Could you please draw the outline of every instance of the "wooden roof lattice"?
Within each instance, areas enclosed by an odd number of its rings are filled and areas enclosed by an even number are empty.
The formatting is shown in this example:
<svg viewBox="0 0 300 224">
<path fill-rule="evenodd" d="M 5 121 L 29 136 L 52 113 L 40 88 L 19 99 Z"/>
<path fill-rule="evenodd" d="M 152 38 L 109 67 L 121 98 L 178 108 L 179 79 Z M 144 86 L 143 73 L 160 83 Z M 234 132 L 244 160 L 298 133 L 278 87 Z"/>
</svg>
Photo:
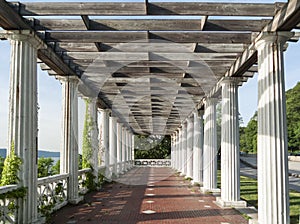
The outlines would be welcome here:
<svg viewBox="0 0 300 224">
<path fill-rule="evenodd" d="M 40 66 L 51 75 L 75 75 L 81 78 L 79 90 L 83 95 L 94 95 L 98 97 L 98 107 L 111 109 L 114 114 L 135 133 L 144 134 L 172 134 L 185 118 L 193 111 L 202 107 L 205 98 L 218 93 L 220 80 L 226 76 L 241 77 L 240 82 L 245 81 L 257 71 L 256 60 L 256 51 L 253 46 L 258 35 L 264 31 L 289 31 L 300 28 L 300 0 L 291 0 L 287 3 L 215 3 L 193 2 L 51 2 L 11 2 L 0 0 L 0 26 L 6 30 L 32 30 L 48 47 L 38 51 Z"/>
</svg>

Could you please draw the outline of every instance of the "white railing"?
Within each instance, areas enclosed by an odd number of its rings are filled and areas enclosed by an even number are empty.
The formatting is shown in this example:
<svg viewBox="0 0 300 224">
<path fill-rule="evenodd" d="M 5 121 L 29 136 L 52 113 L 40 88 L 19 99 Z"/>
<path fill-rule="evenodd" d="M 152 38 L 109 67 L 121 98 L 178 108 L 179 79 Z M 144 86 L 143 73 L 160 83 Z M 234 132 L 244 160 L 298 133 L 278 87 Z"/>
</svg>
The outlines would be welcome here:
<svg viewBox="0 0 300 224">
<path fill-rule="evenodd" d="M 54 211 L 59 209 L 67 204 L 67 197 L 68 179 L 69 175 L 67 174 L 59 174 L 57 175 L 40 178 L 38 179 L 37 184 L 38 184 L 37 188 L 38 194 L 38 207 L 40 212 L 42 213 L 46 210 L 47 213 L 51 213 Z"/>
<path fill-rule="evenodd" d="M 135 159 L 134 162 L 134 166 L 145 167 L 171 167 L 171 160 L 169 159 Z"/>
<path fill-rule="evenodd" d="M 87 181 L 87 174 L 91 172 L 92 172 L 91 168 L 84 168 L 86 169 L 82 169 L 78 171 L 78 179 L 79 193 L 82 194 L 86 194 L 88 191 L 89 190 L 86 183 Z"/>
<path fill-rule="evenodd" d="M 12 197 L 4 197 L 5 194 L 13 191 L 18 189 L 18 186 L 16 185 L 8 185 L 6 186 L 0 187 L 0 196 L 1 194 L 0 201 L 0 223 L 15 223 L 16 211 L 16 207 L 17 199 Z"/>
</svg>

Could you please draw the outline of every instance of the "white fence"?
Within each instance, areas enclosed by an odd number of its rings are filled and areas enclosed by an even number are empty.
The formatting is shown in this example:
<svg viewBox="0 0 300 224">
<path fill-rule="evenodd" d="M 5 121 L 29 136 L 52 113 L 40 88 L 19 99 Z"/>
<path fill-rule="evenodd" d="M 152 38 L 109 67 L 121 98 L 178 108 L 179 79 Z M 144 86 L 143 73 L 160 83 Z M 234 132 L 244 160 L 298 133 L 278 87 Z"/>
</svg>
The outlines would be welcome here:
<svg viewBox="0 0 300 224">
<path fill-rule="evenodd" d="M 140 167 L 171 167 L 171 160 L 169 159 L 137 159 L 135 160 L 134 161 L 134 165 Z"/>
</svg>

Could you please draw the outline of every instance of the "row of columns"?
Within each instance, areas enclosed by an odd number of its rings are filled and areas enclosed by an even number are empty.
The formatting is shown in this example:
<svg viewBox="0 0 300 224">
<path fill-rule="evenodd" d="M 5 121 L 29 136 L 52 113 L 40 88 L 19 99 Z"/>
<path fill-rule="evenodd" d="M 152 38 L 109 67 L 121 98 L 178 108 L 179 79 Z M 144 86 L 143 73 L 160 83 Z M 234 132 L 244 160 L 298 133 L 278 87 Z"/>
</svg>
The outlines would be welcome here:
<svg viewBox="0 0 300 224">
<path fill-rule="evenodd" d="M 37 172 L 38 118 L 37 113 L 38 109 L 37 96 L 37 50 L 45 46 L 42 41 L 29 31 L 12 31 L 4 38 L 9 38 L 11 42 L 11 57 L 10 80 L 9 105 L 9 149 L 14 145 L 15 153 L 21 158 L 23 162 L 20 168 L 19 177 L 19 186 L 26 187 L 27 193 L 24 199 L 18 201 L 17 223 L 40 223 L 38 212 L 37 189 Z M 78 203 L 82 198 L 79 196 L 78 187 L 78 90 L 79 78 L 66 75 L 57 77 L 61 83 L 62 87 L 62 135 L 60 165 L 60 173 L 69 173 L 67 194 L 69 203 Z M 102 143 L 105 150 L 104 157 L 104 161 L 106 168 L 106 178 L 109 179 L 114 175 L 118 175 L 128 170 L 132 167 L 133 152 L 133 134 L 125 127 L 118 123 L 116 117 L 109 116 L 109 110 L 102 110 Z M 88 112 L 92 122 L 92 127 L 89 134 L 92 140 L 92 147 L 93 151 L 90 160 L 95 177 L 98 176 L 99 161 L 98 160 L 99 149 L 98 130 L 98 112 L 96 104 L 96 98 L 90 98 Z M 113 166 L 112 173 L 107 167 Z M 118 170 L 118 163 L 121 163 Z"/>
<path fill-rule="evenodd" d="M 286 116 L 285 101 L 283 57 L 283 44 L 293 35 L 288 32 L 272 33 L 263 33 L 255 45 L 258 53 L 258 191 L 258 215 L 259 223 L 289 223 L 289 211 Z M 45 46 L 29 32 L 23 31 L 9 34 L 12 46 L 11 55 L 10 106 L 9 121 L 9 143 L 14 145 L 16 154 L 23 159 L 20 175 L 20 185 L 27 188 L 27 196 L 18 205 L 18 221 L 28 223 L 38 222 L 37 217 L 37 100 L 37 76 L 36 72 L 37 50 Z M 202 119 L 203 112 L 195 112 L 172 136 L 172 165 L 184 175 L 193 178 L 195 182 L 203 183 L 203 189 L 213 191 L 216 187 L 217 166 L 216 121 L 216 98 L 207 98 Z M 245 203 L 240 201 L 239 188 L 239 170 L 237 80 L 227 78 L 222 83 L 222 129 L 221 152 L 221 196 L 218 202 L 224 206 L 239 206 Z M 63 90 L 63 134 L 61 158 L 61 172 L 69 172 L 68 197 L 69 201 L 75 203 L 79 201 L 78 190 L 78 111 L 77 98 L 78 78 L 67 77 L 61 79 Z M 102 113 L 103 119 L 103 143 L 105 150 L 105 166 L 114 165 L 113 171 L 118 172 L 115 166 L 117 160 L 124 161 L 123 172 L 132 166 L 128 161 L 132 160 L 132 134 L 123 127 L 119 127 L 115 118 L 110 119 L 107 111 Z M 121 138 L 122 142 L 118 143 Z"/>
<path fill-rule="evenodd" d="M 289 32 L 262 32 L 255 45 L 258 56 L 258 148 L 257 156 L 258 160 L 258 223 L 270 224 L 279 223 L 289 223 L 289 191 L 288 184 L 287 135 L 284 80 L 283 55 L 284 43 L 294 35 Z M 181 126 L 172 136 L 172 167 L 187 177 L 192 177 L 194 182 L 203 184 L 203 191 L 217 192 L 217 155 L 216 108 L 217 98 L 207 97 L 204 107 L 204 117 L 201 110 L 196 112 L 184 121 Z M 221 83 L 222 91 L 222 113 L 221 136 L 221 194 L 216 203 L 223 207 L 245 207 L 246 203 L 240 200 L 240 164 L 238 104 L 238 85 L 241 80 L 236 78 L 224 77 Z"/>
</svg>

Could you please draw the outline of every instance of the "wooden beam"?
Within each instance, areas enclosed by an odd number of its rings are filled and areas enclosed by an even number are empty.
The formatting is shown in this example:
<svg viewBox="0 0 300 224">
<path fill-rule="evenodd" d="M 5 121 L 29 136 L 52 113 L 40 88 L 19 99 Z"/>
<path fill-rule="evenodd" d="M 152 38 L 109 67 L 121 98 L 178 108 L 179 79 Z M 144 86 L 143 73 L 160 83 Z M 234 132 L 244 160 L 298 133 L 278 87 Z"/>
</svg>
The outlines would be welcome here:
<svg viewBox="0 0 300 224">
<path fill-rule="evenodd" d="M 216 60 L 220 61 L 221 60 L 234 59 L 240 54 L 236 53 L 176 53 L 146 52 L 66 52 L 66 55 L 74 59 L 93 59 L 104 60 L 127 61 L 138 61 L 142 60 L 159 61 L 180 61 L 184 60 L 191 61 Z"/>
<path fill-rule="evenodd" d="M 97 19 L 93 20 L 87 20 L 86 22 L 83 18 L 84 23 L 80 20 L 76 19 L 42 19 L 36 20 L 34 29 L 39 30 L 53 30 L 70 31 L 74 30 L 76 31 L 89 29 L 87 30 L 118 31 L 123 31 L 121 30 L 130 31 L 144 31 L 148 30 L 163 31 L 199 31 L 203 29 L 203 19 L 208 17 L 204 16 L 202 20 L 194 19 L 127 19 L 101 20 Z M 207 20 L 205 23 L 205 31 L 260 31 L 270 20 Z M 85 18 L 88 16 L 83 16 L 81 17 Z"/>
<path fill-rule="evenodd" d="M 69 32 L 45 32 L 45 40 L 49 42 L 76 42 L 80 43 L 99 42 L 124 43 L 132 41 L 135 41 L 144 43 L 148 41 L 148 37 L 147 32 L 141 31 L 132 32 L 122 31 L 103 31 Z M 224 32 L 226 33 L 218 32 L 208 32 L 204 31 L 194 32 L 168 32 L 153 31 L 149 32 L 149 39 L 155 39 L 174 42 L 179 43 L 224 43 L 222 44 L 231 43 L 240 43 L 249 44 L 251 41 L 251 33 L 243 32 Z"/>
<path fill-rule="evenodd" d="M 69 2 L 29 2 L 27 3 L 9 3 L 23 16 L 76 16 L 87 15 L 91 16 L 96 15 L 144 15 L 146 14 L 144 6 L 144 3 L 138 2 L 135 3 L 131 2 Z"/>
<path fill-rule="evenodd" d="M 145 7 L 145 3 L 139 2 L 88 2 L 84 3 L 74 2 L 29 2 L 27 3 L 9 3 L 23 16 L 73 16 L 88 15 L 92 16 L 101 15 L 176 15 L 197 15 L 220 16 L 273 16 L 277 7 L 275 4 L 269 4 L 253 3 L 249 4 L 245 3 L 211 3 L 189 2 L 153 2 L 149 3 Z"/>
</svg>

